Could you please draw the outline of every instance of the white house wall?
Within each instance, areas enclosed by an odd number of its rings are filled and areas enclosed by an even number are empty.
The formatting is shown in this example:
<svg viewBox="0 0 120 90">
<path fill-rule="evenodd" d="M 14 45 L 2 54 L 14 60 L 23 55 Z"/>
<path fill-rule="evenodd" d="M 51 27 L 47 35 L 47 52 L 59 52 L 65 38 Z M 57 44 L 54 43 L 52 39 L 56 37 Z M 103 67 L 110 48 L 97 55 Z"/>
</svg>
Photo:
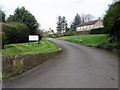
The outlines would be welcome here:
<svg viewBox="0 0 120 90">
<path fill-rule="evenodd" d="M 102 21 L 99 21 L 94 24 L 94 28 L 102 28 L 103 26 L 103 25 Z"/>
<path fill-rule="evenodd" d="M 97 21 L 94 25 L 90 25 L 78 27 L 76 27 L 77 32 L 78 31 L 89 31 L 93 29 L 100 28 L 104 27 L 103 26 L 103 24 L 101 20 Z"/>
</svg>

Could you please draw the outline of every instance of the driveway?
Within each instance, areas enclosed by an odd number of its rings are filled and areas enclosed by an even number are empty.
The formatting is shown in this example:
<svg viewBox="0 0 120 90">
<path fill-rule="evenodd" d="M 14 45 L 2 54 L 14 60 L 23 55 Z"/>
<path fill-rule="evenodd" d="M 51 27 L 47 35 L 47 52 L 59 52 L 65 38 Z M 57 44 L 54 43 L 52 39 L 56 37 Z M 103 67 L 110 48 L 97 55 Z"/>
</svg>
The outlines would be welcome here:
<svg viewBox="0 0 120 90">
<path fill-rule="evenodd" d="M 38 66 L 16 77 L 9 80 L 3 82 L 3 87 L 6 88 L 49 88 L 118 88 L 118 57 L 112 53 L 104 50 L 98 49 L 93 47 L 89 47 L 72 43 L 54 39 L 52 39 L 49 38 L 47 39 L 55 43 L 60 46 L 63 50 L 63 52 L 59 55 Z"/>
</svg>

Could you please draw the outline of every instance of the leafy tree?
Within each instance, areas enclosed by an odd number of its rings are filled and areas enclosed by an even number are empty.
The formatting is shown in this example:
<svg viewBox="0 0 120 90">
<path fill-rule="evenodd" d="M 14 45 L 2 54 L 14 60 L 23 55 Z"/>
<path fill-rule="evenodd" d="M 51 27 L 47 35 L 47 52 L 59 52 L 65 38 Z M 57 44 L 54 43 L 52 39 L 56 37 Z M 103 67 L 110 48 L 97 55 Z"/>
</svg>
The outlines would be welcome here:
<svg viewBox="0 0 120 90">
<path fill-rule="evenodd" d="M 65 17 L 63 15 L 62 22 L 62 29 L 64 33 L 67 28 L 67 22 Z"/>
<path fill-rule="evenodd" d="M 35 33 L 39 25 L 37 21 L 33 15 L 27 10 L 23 7 L 21 8 L 20 9 L 19 7 L 15 10 L 14 15 L 10 15 L 7 20 L 7 22 L 18 22 L 26 24 L 29 28 L 30 30 L 30 34 L 31 34 Z"/>
<path fill-rule="evenodd" d="M 112 40 L 119 41 L 120 41 L 120 36 L 119 38 L 120 32 L 120 1 L 118 2 L 116 2 L 109 6 L 109 8 L 104 18 L 103 22 L 105 30 L 108 32 L 110 37 L 114 39 Z"/>
<path fill-rule="evenodd" d="M 79 25 L 81 22 L 81 18 L 79 14 L 76 14 L 74 21 L 75 26 L 76 25 Z"/>
<path fill-rule="evenodd" d="M 65 33 L 69 32 L 69 28 L 66 28 L 65 31 Z"/>
<path fill-rule="evenodd" d="M 69 29 L 70 32 L 76 31 L 76 26 L 74 22 L 73 21 L 70 27 L 70 31 Z"/>
<path fill-rule="evenodd" d="M 5 14 L 1 9 L 0 12 L 0 22 L 5 22 Z"/>
<path fill-rule="evenodd" d="M 76 26 L 80 24 L 81 23 L 81 19 L 79 14 L 76 14 L 76 15 L 73 22 L 72 23 L 70 27 L 70 31 L 76 31 Z"/>
<path fill-rule="evenodd" d="M 62 20 L 61 16 L 57 16 L 59 17 L 56 19 L 58 19 L 57 23 L 57 27 L 55 28 L 57 28 L 57 32 L 60 33 L 61 33 L 62 29 L 62 25 L 61 18 Z"/>
<path fill-rule="evenodd" d="M 54 32 L 54 30 L 50 30 L 52 31 L 53 34 Z"/>
<path fill-rule="evenodd" d="M 63 32 L 64 33 L 67 27 L 67 22 L 65 17 L 63 16 L 64 17 L 58 16 L 57 27 L 57 31 L 58 33 L 62 33 Z"/>
</svg>

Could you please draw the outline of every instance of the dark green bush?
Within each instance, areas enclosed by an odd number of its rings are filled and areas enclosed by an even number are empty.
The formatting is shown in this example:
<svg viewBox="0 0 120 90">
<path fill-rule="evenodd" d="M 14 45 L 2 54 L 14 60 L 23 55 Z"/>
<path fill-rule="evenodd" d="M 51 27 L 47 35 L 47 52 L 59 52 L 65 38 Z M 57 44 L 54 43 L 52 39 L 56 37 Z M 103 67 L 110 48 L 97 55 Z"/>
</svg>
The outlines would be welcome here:
<svg viewBox="0 0 120 90">
<path fill-rule="evenodd" d="M 120 1 L 119 1 L 117 2 L 116 2 L 111 5 L 109 5 L 109 8 L 103 20 L 104 27 L 107 32 L 109 33 L 109 37 L 110 37 L 114 40 L 110 40 L 113 42 L 116 41 L 120 41 Z"/>
<path fill-rule="evenodd" d="M 116 41 L 120 41 L 120 17 L 116 19 L 111 30 L 111 31 L 110 35 L 113 36 L 113 40 Z"/>
<path fill-rule="evenodd" d="M 0 32 L 0 42 L 3 42 L 0 44 L 0 48 L 4 48 L 4 46 L 7 42 L 7 37 L 5 33 L 4 32 Z"/>
<path fill-rule="evenodd" d="M 92 29 L 90 32 L 90 34 L 107 34 L 107 33 L 104 28 L 98 28 L 96 29 Z"/>
<path fill-rule="evenodd" d="M 6 37 L 7 36 L 4 42 L 4 40 L 1 42 L 3 43 L 7 44 L 5 43 L 9 44 L 16 43 L 21 43 L 29 41 L 28 40 L 29 31 L 28 27 L 24 24 L 20 23 L 6 23 L 8 24 L 4 23 L 2 25 L 2 32 L 5 33 Z"/>
</svg>

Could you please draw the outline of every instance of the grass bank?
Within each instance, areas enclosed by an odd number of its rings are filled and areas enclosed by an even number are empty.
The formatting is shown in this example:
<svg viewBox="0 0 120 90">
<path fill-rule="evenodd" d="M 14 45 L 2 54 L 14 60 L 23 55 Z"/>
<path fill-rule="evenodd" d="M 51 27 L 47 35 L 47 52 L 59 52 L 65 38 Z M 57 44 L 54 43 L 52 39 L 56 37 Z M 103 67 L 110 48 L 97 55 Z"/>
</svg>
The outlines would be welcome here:
<svg viewBox="0 0 120 90">
<path fill-rule="evenodd" d="M 26 43 L 11 44 L 5 45 L 5 49 L 2 49 L 2 54 L 5 55 L 13 55 L 24 54 L 39 53 L 45 53 L 60 49 L 60 47 L 59 47 L 55 44 L 43 38 L 40 42 L 40 44 L 39 44 L 36 42 L 31 42 L 30 44 Z"/>
<path fill-rule="evenodd" d="M 92 35 L 80 35 L 74 36 L 60 37 L 56 39 L 67 41 L 74 43 L 86 45 L 95 46 L 99 45 L 103 43 L 107 43 L 108 42 L 107 38 L 107 34 L 96 34 Z"/>
</svg>

